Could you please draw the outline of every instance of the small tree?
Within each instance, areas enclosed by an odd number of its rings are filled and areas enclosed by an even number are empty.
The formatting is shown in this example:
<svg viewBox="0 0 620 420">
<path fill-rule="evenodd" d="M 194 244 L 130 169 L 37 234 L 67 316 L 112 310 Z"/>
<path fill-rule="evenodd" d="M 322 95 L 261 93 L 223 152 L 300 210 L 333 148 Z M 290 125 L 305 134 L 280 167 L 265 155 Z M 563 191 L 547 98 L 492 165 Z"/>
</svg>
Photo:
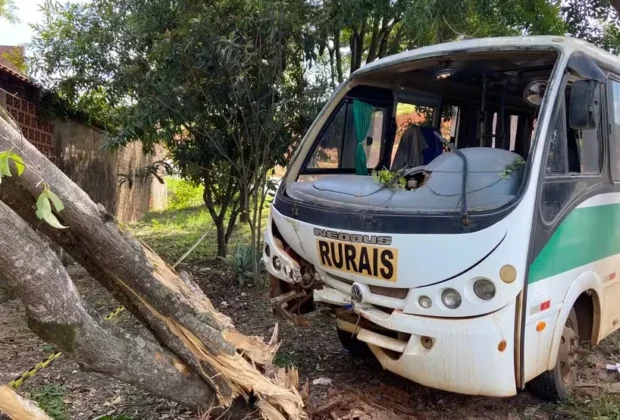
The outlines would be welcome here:
<svg viewBox="0 0 620 420">
<path fill-rule="evenodd" d="M 303 0 L 289 2 L 260 0 L 251 2 L 220 0 L 212 2 L 178 1 L 103 0 L 93 3 L 60 5 L 49 1 L 44 5 L 45 21 L 35 27 L 33 67 L 37 76 L 69 102 L 93 111 L 114 135 L 114 145 L 121 146 L 130 141 L 140 140 L 148 152 L 157 144 L 164 144 L 184 177 L 204 186 L 204 200 L 216 227 L 219 256 L 226 256 L 226 246 L 240 213 L 251 214 L 252 244 L 257 243 L 261 203 L 267 171 L 283 158 L 294 128 L 292 106 L 302 91 L 293 87 L 304 79 L 288 76 L 290 66 L 299 62 L 298 29 L 306 6 Z"/>
</svg>

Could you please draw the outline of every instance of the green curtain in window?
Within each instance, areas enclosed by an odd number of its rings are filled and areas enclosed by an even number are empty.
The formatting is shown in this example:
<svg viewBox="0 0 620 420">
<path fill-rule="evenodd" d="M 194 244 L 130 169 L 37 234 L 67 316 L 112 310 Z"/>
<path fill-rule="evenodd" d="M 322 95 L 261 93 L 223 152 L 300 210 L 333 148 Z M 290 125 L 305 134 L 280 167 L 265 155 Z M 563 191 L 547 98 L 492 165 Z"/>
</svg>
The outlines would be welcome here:
<svg viewBox="0 0 620 420">
<path fill-rule="evenodd" d="M 371 122 L 373 111 L 373 106 L 363 101 L 353 100 L 353 113 L 356 132 L 357 147 L 356 154 L 356 175 L 366 175 L 368 174 L 366 154 L 363 147 Z"/>
</svg>

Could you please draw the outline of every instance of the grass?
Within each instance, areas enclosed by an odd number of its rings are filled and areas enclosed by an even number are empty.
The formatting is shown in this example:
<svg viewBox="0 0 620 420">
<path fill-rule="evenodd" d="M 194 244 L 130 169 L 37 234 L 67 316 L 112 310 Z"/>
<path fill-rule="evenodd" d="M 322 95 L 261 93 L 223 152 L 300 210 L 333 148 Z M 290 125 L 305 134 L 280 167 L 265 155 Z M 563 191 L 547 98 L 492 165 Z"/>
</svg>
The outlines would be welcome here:
<svg viewBox="0 0 620 420">
<path fill-rule="evenodd" d="M 165 178 L 168 194 L 168 210 L 183 209 L 201 206 L 203 205 L 203 200 L 202 195 L 203 191 L 203 187 L 201 186 L 194 185 L 178 177 L 169 176 Z"/>
<path fill-rule="evenodd" d="M 193 263 L 215 258 L 217 252 L 216 229 L 211 217 L 202 200 L 202 187 L 196 187 L 185 181 L 175 178 L 167 178 L 166 181 L 169 188 L 169 205 L 167 210 L 147 214 L 141 221 L 126 226 L 132 234 L 146 243 L 170 263 L 175 262 L 207 232 L 207 236 L 200 245 L 183 261 Z M 237 244 L 249 244 L 251 236 L 249 225 L 238 223 L 229 243 L 228 250 L 232 252 Z M 268 216 L 268 210 L 264 210 L 263 215 L 263 229 Z"/>
<path fill-rule="evenodd" d="M 62 386 L 50 384 L 35 389 L 31 391 L 31 396 L 33 400 L 37 402 L 46 413 L 55 420 L 68 420 L 69 416 L 66 405 L 63 400 L 67 397 L 67 392 Z"/>
<path fill-rule="evenodd" d="M 562 404 L 549 404 L 547 411 L 555 417 L 552 418 L 562 419 L 591 420 L 620 420 L 620 397 L 602 392 L 597 396 L 588 398 L 584 397 L 579 397 Z"/>
<path fill-rule="evenodd" d="M 287 367 L 294 366 L 296 365 L 295 361 L 295 357 L 293 354 L 280 352 L 275 355 L 273 362 L 274 364 L 275 365 L 279 367 Z"/>
</svg>

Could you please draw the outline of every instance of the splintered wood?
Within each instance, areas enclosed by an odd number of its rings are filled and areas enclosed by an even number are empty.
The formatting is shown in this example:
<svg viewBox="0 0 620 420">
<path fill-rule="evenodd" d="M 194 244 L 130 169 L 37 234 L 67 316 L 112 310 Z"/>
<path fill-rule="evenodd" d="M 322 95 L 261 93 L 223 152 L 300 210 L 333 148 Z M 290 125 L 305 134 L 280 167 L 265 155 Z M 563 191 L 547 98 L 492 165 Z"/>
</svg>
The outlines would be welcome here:
<svg viewBox="0 0 620 420">
<path fill-rule="evenodd" d="M 142 303 L 155 315 L 164 321 L 170 330 L 181 340 L 203 367 L 205 363 L 219 375 L 219 379 L 224 381 L 227 389 L 233 390 L 229 396 L 221 392 L 221 385 L 209 378 L 222 406 L 229 406 L 236 397 L 243 396 L 247 399 L 248 395 L 253 394 L 258 400 L 258 407 L 263 418 L 270 420 L 302 419 L 306 417 L 303 401 L 297 389 L 298 381 L 291 381 L 290 377 L 297 378 L 297 372 L 292 368 L 288 374 L 283 370 L 278 370 L 273 378 L 264 375 L 256 368 L 256 364 L 270 366 L 279 346 L 277 339 L 277 326 L 269 343 L 265 343 L 262 338 L 255 336 L 246 336 L 234 330 L 230 319 L 216 310 L 203 292 L 199 289 L 189 288 L 187 280 L 175 274 L 154 252 L 145 247 L 146 254 L 154 269 L 155 275 L 166 286 L 191 301 L 193 307 L 214 318 L 216 323 L 225 327 L 219 340 L 233 344 L 238 352 L 231 354 L 210 352 L 199 338 L 189 329 L 159 312 L 143 299 Z M 203 369 L 200 373 L 205 380 L 210 376 Z"/>
<path fill-rule="evenodd" d="M 39 408 L 37 404 L 19 395 L 11 388 L 7 385 L 0 387 L 0 412 L 6 413 L 11 419 L 18 420 L 52 420 Z"/>
</svg>

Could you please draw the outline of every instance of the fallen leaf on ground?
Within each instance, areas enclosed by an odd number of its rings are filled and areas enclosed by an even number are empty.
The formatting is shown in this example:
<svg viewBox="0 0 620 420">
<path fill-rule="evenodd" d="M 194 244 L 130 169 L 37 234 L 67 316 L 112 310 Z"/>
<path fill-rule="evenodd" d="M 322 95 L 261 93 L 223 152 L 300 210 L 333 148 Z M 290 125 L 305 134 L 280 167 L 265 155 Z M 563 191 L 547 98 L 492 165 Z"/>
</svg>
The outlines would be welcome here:
<svg viewBox="0 0 620 420">
<path fill-rule="evenodd" d="M 317 379 L 316 379 L 311 383 L 314 385 L 323 385 L 327 386 L 331 385 L 332 381 L 331 379 L 322 377 Z"/>
</svg>

